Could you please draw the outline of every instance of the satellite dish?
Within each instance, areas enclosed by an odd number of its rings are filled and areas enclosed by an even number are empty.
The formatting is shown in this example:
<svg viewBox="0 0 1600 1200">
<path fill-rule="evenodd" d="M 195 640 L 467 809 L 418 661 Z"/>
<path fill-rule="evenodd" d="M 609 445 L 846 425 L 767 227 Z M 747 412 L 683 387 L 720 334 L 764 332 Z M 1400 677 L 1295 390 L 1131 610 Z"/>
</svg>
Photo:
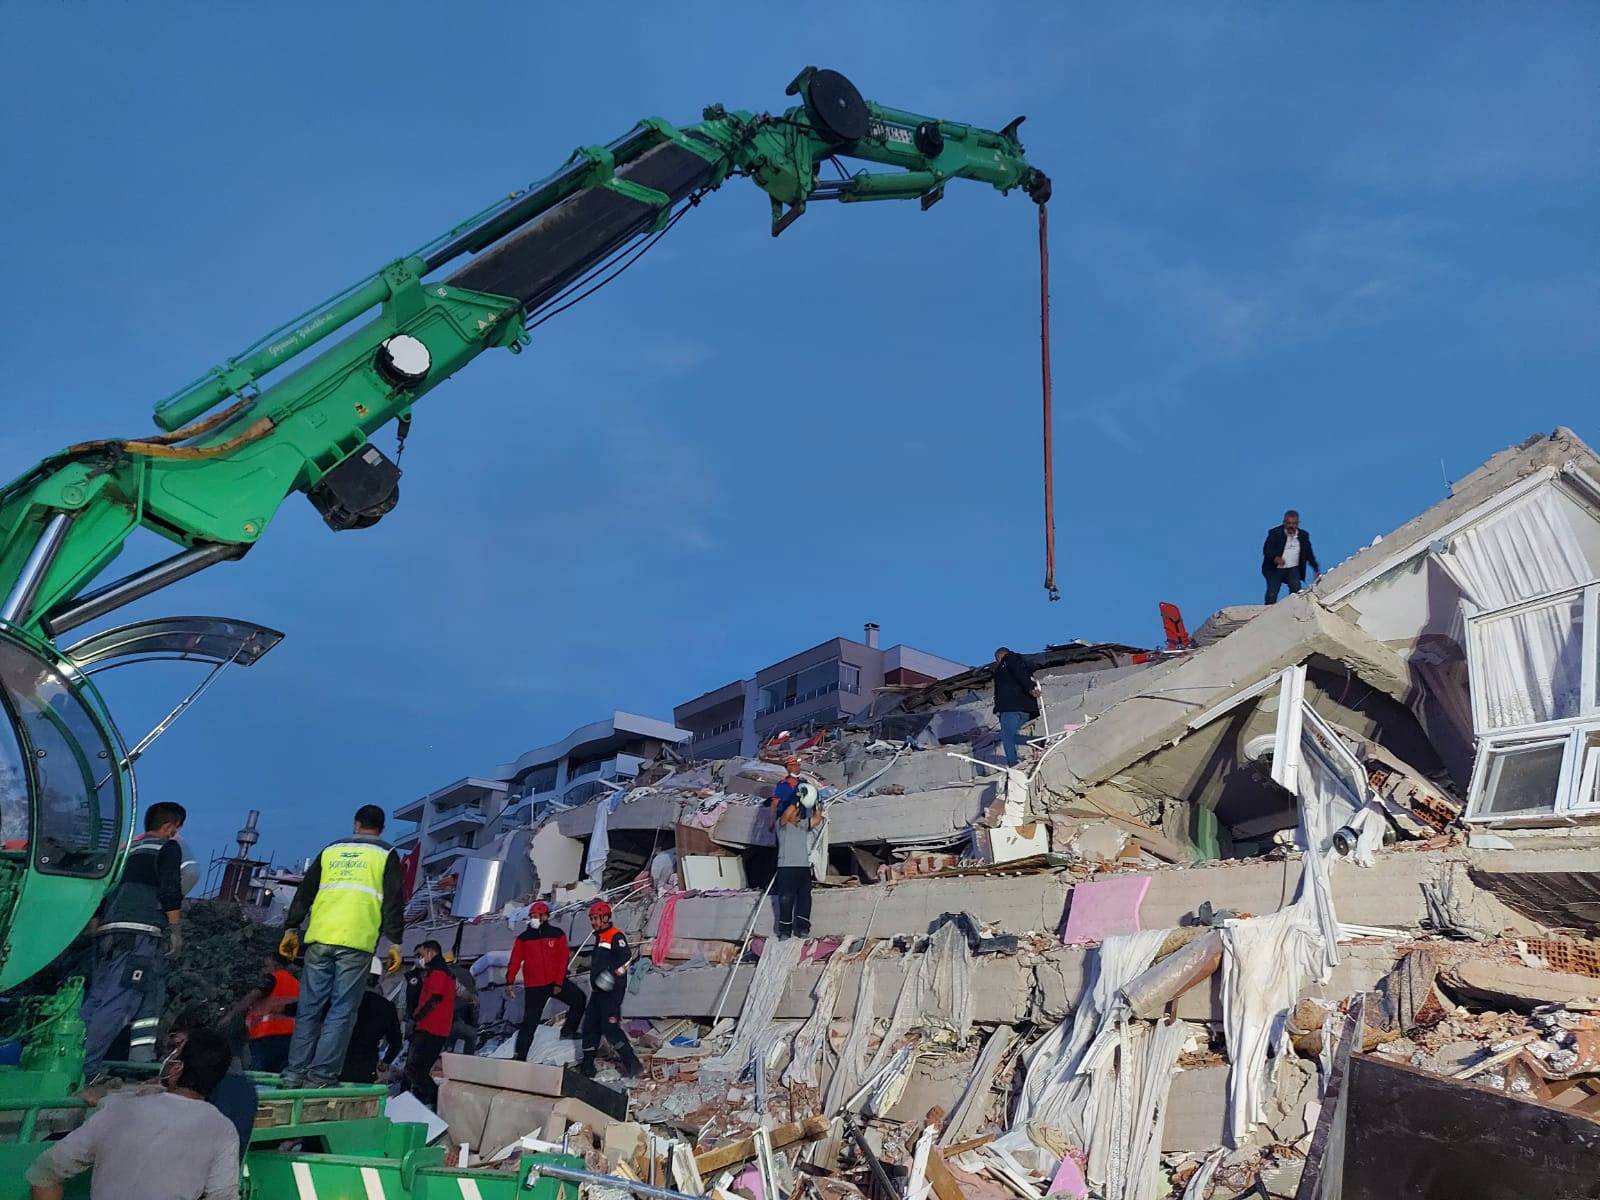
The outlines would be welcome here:
<svg viewBox="0 0 1600 1200">
<path fill-rule="evenodd" d="M 201 873 L 198 864 L 192 860 L 186 860 L 181 863 L 180 872 L 181 890 L 184 895 L 188 895 L 200 881 Z"/>
</svg>

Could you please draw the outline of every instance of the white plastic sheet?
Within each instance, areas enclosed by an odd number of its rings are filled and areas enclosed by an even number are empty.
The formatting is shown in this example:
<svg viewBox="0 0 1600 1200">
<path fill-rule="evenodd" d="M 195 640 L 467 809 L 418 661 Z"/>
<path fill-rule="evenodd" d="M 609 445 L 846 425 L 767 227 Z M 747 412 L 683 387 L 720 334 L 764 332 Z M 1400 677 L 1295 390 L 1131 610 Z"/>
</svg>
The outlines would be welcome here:
<svg viewBox="0 0 1600 1200">
<path fill-rule="evenodd" d="M 1289 1015 L 1306 984 L 1319 977 L 1325 966 L 1325 944 L 1314 907 L 1304 899 L 1274 914 L 1228 923 L 1223 935 L 1222 993 L 1225 1035 L 1231 1066 L 1228 1088 L 1228 1143 L 1237 1148 L 1260 1118 L 1278 1066 L 1289 1049 L 1287 1025 Z"/>
<path fill-rule="evenodd" d="M 745 998 L 731 1042 L 723 1053 L 703 1061 L 701 1070 L 705 1072 L 743 1072 L 763 1035 L 772 1024 L 775 1011 L 804 950 L 804 942 L 800 938 L 768 939 L 758 963 Z"/>
<path fill-rule="evenodd" d="M 801 1084 L 813 1087 L 819 1086 L 818 1063 L 834 1014 L 844 962 L 844 954 L 835 953 L 828 960 L 813 990 L 814 1006 L 812 1013 L 794 1037 L 791 1060 L 781 1079 L 786 1086 Z"/>
<path fill-rule="evenodd" d="M 1021 1128 L 1034 1119 L 1076 1131 L 1087 1148 L 1088 1132 L 1082 1125 L 1088 1090 L 1087 1082 L 1077 1078 L 1089 1049 L 1118 1011 L 1127 1007 L 1119 995 L 1122 986 L 1149 967 L 1166 937 L 1167 930 L 1148 930 L 1107 938 L 1088 961 L 1090 973 L 1074 1012 L 1039 1043 L 1031 1054 L 1012 1128 Z"/>
<path fill-rule="evenodd" d="M 922 960 L 919 976 L 919 991 L 931 1011 L 925 1014 L 924 1024 L 948 1025 L 962 1043 L 971 1035 L 974 1011 L 972 986 L 973 960 L 965 934 L 953 920 L 942 926 L 933 936 Z"/>
</svg>

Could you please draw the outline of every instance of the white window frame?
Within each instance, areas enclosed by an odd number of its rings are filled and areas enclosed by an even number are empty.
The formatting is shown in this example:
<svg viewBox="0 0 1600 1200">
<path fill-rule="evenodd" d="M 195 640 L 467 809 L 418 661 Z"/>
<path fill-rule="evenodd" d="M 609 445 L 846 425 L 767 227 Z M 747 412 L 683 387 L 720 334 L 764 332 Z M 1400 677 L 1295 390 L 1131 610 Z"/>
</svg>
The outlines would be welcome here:
<svg viewBox="0 0 1600 1200">
<path fill-rule="evenodd" d="M 1466 819 L 1469 823 L 1506 825 L 1551 823 L 1600 812 L 1600 802 L 1584 803 L 1582 797 L 1593 793 L 1596 772 L 1600 772 L 1600 746 L 1587 756 L 1583 754 L 1584 743 L 1591 734 L 1600 734 L 1600 718 L 1592 717 L 1551 723 L 1514 732 L 1498 732 L 1480 739 L 1474 766 Z M 1498 814 L 1481 812 L 1488 783 L 1490 761 L 1496 753 L 1515 748 L 1531 748 L 1554 744 L 1563 744 L 1562 764 L 1551 808 Z M 1583 788 L 1587 777 L 1589 791 Z"/>
<path fill-rule="evenodd" d="M 1479 612 L 1468 609 L 1465 620 L 1469 679 L 1474 728 L 1481 738 L 1502 739 L 1508 735 L 1532 733 L 1600 715 L 1600 673 L 1597 669 L 1597 653 L 1600 647 L 1600 579 L 1583 585 L 1546 593 L 1500 608 Z M 1579 711 L 1575 716 L 1557 721 L 1502 727 L 1489 727 L 1485 690 L 1481 685 L 1482 673 L 1479 648 L 1480 628 L 1486 622 L 1550 604 L 1574 596 L 1582 597 L 1582 630 L 1580 694 Z"/>
</svg>

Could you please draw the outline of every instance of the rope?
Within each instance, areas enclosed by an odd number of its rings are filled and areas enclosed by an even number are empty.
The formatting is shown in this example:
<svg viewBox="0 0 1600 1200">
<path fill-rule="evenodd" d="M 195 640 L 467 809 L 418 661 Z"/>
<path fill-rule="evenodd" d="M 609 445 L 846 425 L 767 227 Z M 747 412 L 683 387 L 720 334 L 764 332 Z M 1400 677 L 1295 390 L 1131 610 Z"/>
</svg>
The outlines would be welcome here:
<svg viewBox="0 0 1600 1200">
<path fill-rule="evenodd" d="M 1047 233 L 1047 206 L 1041 203 L 1038 207 L 1039 219 L 1041 360 L 1043 415 L 1043 447 L 1045 550 L 1045 572 L 1044 585 L 1052 602 L 1061 598 L 1055 579 L 1055 524 L 1054 520 L 1052 378 L 1050 352 L 1049 261 Z"/>
</svg>

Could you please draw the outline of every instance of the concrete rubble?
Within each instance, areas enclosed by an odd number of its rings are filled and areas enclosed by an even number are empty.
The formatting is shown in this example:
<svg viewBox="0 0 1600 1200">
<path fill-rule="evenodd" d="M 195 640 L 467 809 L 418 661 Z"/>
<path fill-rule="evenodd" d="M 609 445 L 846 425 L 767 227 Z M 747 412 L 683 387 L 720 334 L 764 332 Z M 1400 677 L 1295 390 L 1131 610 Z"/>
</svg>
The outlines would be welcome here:
<svg viewBox="0 0 1600 1200">
<path fill-rule="evenodd" d="M 1473 1196 L 1569 1194 L 1523 1190 L 1535 1159 L 1595 1176 L 1600 1138 L 1600 720 L 1593 632 L 1600 575 L 1600 459 L 1568 430 L 1496 454 L 1443 500 L 1275 607 L 1234 606 L 1206 620 L 1192 642 L 1155 649 L 1075 642 L 1032 656 L 1046 711 L 1024 763 L 1004 769 L 986 667 L 920 688 L 887 688 L 852 722 L 777 738 L 753 758 L 694 763 L 664 754 L 628 787 L 566 811 L 539 813 L 521 851 L 534 883 L 459 931 L 461 958 L 500 964 L 534 897 L 549 898 L 577 947 L 588 933 L 582 906 L 604 891 L 640 954 L 623 1011 L 647 1071 L 625 1088 L 602 1060 L 609 1109 L 555 1066 L 509 1062 L 517 1009 L 485 982 L 483 1058 L 446 1057 L 440 1107 L 452 1140 L 487 1158 L 529 1135 L 577 1150 L 599 1171 L 694 1194 L 925 1198 L 1164 1197 L 1446 1195 L 1379 1189 L 1372 1162 L 1452 1154 L 1432 1120 L 1483 1121 Z M 771 792 L 790 753 L 822 790 L 828 835 L 806 942 L 773 939 Z M 1515 753 L 1528 744 L 1563 747 L 1559 769 L 1517 777 Z M 1568 591 L 1577 629 L 1518 623 L 1528 604 L 1566 620 Z M 407 940 L 439 935 L 438 905 L 423 908 Z M 530 1058 L 571 1062 L 571 1046 L 538 1039 Z M 1401 1111 L 1377 1114 L 1357 1101 L 1368 1094 L 1400 1098 Z M 1561 655 L 1588 655 L 1562 692 Z M 1496 720 L 1519 703 L 1539 720 Z"/>
</svg>

